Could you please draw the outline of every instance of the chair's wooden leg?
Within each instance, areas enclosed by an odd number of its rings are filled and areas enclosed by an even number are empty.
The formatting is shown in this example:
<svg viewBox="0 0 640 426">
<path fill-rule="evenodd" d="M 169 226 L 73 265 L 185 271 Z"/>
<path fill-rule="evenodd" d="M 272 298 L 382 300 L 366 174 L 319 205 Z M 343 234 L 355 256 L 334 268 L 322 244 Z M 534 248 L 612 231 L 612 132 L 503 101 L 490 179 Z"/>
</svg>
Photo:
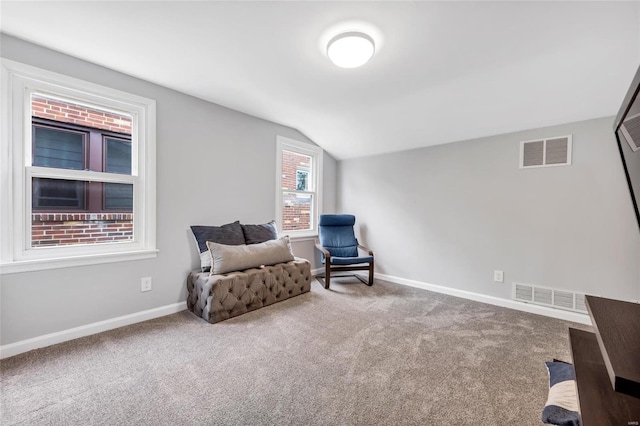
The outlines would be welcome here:
<svg viewBox="0 0 640 426">
<path fill-rule="evenodd" d="M 372 261 L 369 266 L 369 280 L 368 285 L 371 286 L 373 285 L 374 275 L 374 262 Z"/>
<path fill-rule="evenodd" d="M 328 260 L 325 263 L 325 283 L 324 287 L 325 289 L 329 289 L 330 285 L 330 272 L 331 274 L 330 264 Z"/>
</svg>

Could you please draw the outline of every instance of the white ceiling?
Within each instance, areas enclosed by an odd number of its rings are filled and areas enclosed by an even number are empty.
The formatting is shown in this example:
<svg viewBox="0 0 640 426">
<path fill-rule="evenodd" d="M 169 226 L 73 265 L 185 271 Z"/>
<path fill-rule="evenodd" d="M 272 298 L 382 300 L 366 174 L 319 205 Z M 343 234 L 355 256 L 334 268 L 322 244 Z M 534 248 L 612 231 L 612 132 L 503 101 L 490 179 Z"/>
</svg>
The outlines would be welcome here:
<svg viewBox="0 0 640 426">
<path fill-rule="evenodd" d="M 396 151 L 604 116 L 615 115 L 640 60 L 640 7 L 638 2 L 194 2 L 178 1 L 148 2 L 23 2 L 1 1 L 1 30 L 8 34 L 259 117 L 296 128 L 339 159 Z M 375 57 L 361 69 L 339 69 L 324 55 L 325 42 L 341 30 L 365 29 L 378 43 Z"/>
</svg>

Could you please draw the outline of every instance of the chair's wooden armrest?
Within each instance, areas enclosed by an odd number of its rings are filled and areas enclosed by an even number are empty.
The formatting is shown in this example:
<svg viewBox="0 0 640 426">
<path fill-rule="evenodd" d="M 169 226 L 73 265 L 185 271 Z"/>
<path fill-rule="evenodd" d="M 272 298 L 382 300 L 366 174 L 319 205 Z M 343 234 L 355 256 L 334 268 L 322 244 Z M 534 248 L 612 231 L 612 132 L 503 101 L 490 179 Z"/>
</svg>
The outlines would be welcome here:
<svg viewBox="0 0 640 426">
<path fill-rule="evenodd" d="M 331 255 L 330 256 L 330 252 L 328 250 L 321 246 L 318 240 L 315 240 L 315 246 L 318 250 L 324 254 L 325 258 L 325 259 L 329 260 Z"/>
<path fill-rule="evenodd" d="M 363 249 L 361 250 L 367 251 L 370 256 L 372 256 L 374 255 L 373 251 L 366 247 L 360 244 L 358 244 L 358 248 Z"/>
</svg>

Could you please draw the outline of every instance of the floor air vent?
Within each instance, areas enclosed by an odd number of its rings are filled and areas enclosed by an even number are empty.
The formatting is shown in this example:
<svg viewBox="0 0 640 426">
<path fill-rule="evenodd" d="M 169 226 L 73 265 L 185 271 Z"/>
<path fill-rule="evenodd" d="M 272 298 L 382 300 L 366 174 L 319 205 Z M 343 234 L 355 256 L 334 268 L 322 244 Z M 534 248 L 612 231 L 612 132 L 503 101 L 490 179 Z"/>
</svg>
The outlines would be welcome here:
<svg viewBox="0 0 640 426">
<path fill-rule="evenodd" d="M 560 309 L 583 313 L 587 313 L 587 309 L 585 303 L 585 295 L 581 293 L 577 293 L 569 291 L 513 282 L 513 299 L 519 301 Z"/>
</svg>

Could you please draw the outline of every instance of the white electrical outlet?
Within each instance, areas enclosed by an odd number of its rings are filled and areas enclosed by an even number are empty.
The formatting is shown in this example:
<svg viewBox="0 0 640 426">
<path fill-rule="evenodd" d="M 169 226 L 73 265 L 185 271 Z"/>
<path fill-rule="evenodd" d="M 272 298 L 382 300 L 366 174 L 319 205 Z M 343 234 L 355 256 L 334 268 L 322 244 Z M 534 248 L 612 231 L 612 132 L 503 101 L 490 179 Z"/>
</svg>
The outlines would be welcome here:
<svg viewBox="0 0 640 426">
<path fill-rule="evenodd" d="M 151 291 L 152 289 L 152 277 L 145 277 L 141 278 L 141 292 Z"/>
<path fill-rule="evenodd" d="M 499 270 L 494 270 L 494 281 L 496 282 L 503 283 L 504 281 L 504 272 Z"/>
</svg>

